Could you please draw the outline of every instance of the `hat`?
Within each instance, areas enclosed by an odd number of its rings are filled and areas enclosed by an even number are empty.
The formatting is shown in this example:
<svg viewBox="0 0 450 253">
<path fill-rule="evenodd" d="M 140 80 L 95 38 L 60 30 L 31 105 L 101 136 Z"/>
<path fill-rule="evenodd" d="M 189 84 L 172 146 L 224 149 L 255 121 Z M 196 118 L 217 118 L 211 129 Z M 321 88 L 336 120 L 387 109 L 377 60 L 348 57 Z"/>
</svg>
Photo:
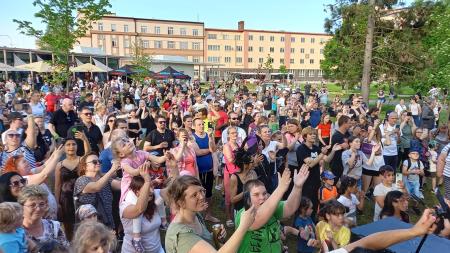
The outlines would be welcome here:
<svg viewBox="0 0 450 253">
<path fill-rule="evenodd" d="M 24 115 L 22 113 L 14 111 L 15 112 L 10 112 L 8 116 L 8 120 L 21 119 L 25 118 L 24 117 Z"/>
<path fill-rule="evenodd" d="M 97 214 L 97 210 L 96 209 L 93 205 L 89 204 L 84 204 L 79 207 L 76 212 L 78 217 L 81 221 L 89 217 L 94 214 Z"/>
<path fill-rule="evenodd" d="M 330 179 L 330 180 L 335 178 L 336 176 L 330 171 L 324 170 L 321 175 L 321 178 L 324 179 Z"/>
<path fill-rule="evenodd" d="M 420 153 L 418 148 L 416 147 L 412 147 L 409 151 L 409 153 L 414 153 L 412 152 Z"/>
<path fill-rule="evenodd" d="M 5 131 L 4 134 L 7 135 L 11 133 L 12 134 L 20 134 L 17 130 L 11 129 L 9 129 Z"/>
</svg>

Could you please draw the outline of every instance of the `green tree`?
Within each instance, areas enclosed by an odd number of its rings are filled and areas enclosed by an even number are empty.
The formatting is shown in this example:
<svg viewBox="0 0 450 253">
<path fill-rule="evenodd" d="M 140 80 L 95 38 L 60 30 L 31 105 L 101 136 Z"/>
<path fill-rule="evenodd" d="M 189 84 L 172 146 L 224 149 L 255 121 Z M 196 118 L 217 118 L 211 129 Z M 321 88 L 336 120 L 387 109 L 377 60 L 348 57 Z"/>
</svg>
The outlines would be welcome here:
<svg viewBox="0 0 450 253">
<path fill-rule="evenodd" d="M 280 65 L 279 70 L 279 71 L 282 75 L 282 81 L 283 83 L 286 75 L 287 75 L 288 71 L 287 67 L 284 65 Z"/>
<path fill-rule="evenodd" d="M 40 48 L 51 51 L 54 55 L 54 62 L 50 63 L 58 70 L 53 76 L 53 80 L 57 82 L 61 82 L 68 79 L 70 75 L 69 66 L 70 63 L 69 58 L 70 52 L 79 38 L 85 36 L 91 27 L 91 22 L 101 19 L 104 15 L 108 13 L 107 9 L 111 7 L 109 0 L 34 0 L 33 5 L 38 7 L 40 10 L 33 15 L 40 20 L 40 22 L 46 25 L 45 31 L 36 29 L 30 21 L 22 21 L 14 19 L 13 21 L 18 24 L 18 29 L 23 34 L 30 36 L 36 37 Z M 67 87 L 70 85 L 68 81 Z"/>
<path fill-rule="evenodd" d="M 273 70 L 273 58 L 269 55 L 271 54 L 268 54 L 265 63 L 264 61 L 263 69 L 267 71 L 267 78 L 265 79 L 270 79 L 270 75 Z"/>
<path fill-rule="evenodd" d="M 138 43 L 133 43 L 132 48 L 133 51 L 132 56 L 132 60 L 131 62 L 133 66 L 134 73 L 130 76 L 134 81 L 142 83 L 145 79 L 146 78 L 150 76 L 150 69 L 152 64 L 151 57 L 146 54 L 145 55 L 144 49 L 142 44 L 142 40 Z"/>
</svg>

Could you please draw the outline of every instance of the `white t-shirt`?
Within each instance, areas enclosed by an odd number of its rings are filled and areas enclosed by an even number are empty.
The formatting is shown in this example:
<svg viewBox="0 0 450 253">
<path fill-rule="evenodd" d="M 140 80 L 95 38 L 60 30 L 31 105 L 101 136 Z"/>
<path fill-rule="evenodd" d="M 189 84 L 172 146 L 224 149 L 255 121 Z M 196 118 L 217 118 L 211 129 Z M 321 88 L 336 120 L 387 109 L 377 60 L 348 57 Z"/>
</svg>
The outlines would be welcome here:
<svg viewBox="0 0 450 253">
<path fill-rule="evenodd" d="M 355 224 L 356 224 L 356 213 L 357 205 L 361 204 L 360 203 L 357 197 L 353 194 L 351 194 L 351 199 L 348 199 L 346 196 L 342 195 L 336 200 L 345 206 L 345 207 L 349 208 L 349 210 L 345 215 L 347 218 L 352 219 Z"/>
<path fill-rule="evenodd" d="M 399 117 L 400 117 L 402 112 L 403 111 L 407 110 L 407 109 L 406 105 L 403 105 L 397 104 L 395 108 L 395 113 L 396 111 Z"/>
<path fill-rule="evenodd" d="M 395 190 L 397 190 L 397 186 L 394 184 L 390 187 L 385 186 L 383 183 L 381 183 L 376 186 L 375 185 L 374 191 L 373 193 L 374 197 L 381 196 L 386 196 L 388 192 Z M 379 220 L 379 216 L 381 212 L 382 208 L 380 207 L 376 201 L 375 202 L 374 216 L 373 220 L 375 221 Z"/>
<path fill-rule="evenodd" d="M 419 110 L 420 106 L 419 104 L 411 104 L 410 106 L 410 110 L 412 115 L 417 116 L 419 114 Z"/>
<path fill-rule="evenodd" d="M 341 248 L 327 252 L 330 253 L 350 253 L 348 251 L 343 248 Z"/>
<path fill-rule="evenodd" d="M 237 144 L 240 145 L 241 145 L 243 141 L 247 136 L 245 130 L 240 127 L 237 127 L 236 126 L 238 135 L 237 140 Z M 228 126 L 222 133 L 222 136 L 221 139 L 224 146 L 228 141 L 228 128 L 229 130 Z"/>
<path fill-rule="evenodd" d="M 270 152 L 275 152 L 276 154 L 277 150 L 278 152 L 277 145 L 279 142 L 275 141 L 270 141 L 270 143 L 262 150 L 262 154 L 264 154 L 270 163 L 275 161 L 271 159 L 269 155 Z"/>
<path fill-rule="evenodd" d="M 384 143 L 386 136 L 384 133 L 384 124 L 380 124 L 380 127 L 379 125 L 382 134 L 383 152 L 383 156 L 396 156 L 398 155 L 397 142 L 397 134 L 391 134 L 390 137 L 391 141 L 391 145 L 385 145 Z M 388 123 L 387 124 L 387 130 L 388 132 L 392 132 L 396 129 L 396 125 L 392 126 Z"/>
</svg>

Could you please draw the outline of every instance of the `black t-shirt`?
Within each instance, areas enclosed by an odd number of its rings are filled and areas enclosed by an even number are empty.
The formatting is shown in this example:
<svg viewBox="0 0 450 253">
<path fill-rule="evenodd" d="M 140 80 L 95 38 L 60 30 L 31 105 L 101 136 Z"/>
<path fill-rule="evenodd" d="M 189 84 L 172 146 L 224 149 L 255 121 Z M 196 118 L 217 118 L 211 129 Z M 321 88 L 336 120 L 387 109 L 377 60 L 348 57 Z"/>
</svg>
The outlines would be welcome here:
<svg viewBox="0 0 450 253">
<path fill-rule="evenodd" d="M 309 169 L 310 174 L 303 187 L 303 194 L 309 198 L 315 203 L 314 201 L 318 199 L 318 190 L 321 186 L 320 173 L 320 165 L 318 162 L 314 167 Z M 304 159 L 309 158 L 316 159 L 320 155 L 321 151 L 319 147 L 314 144 L 311 149 L 303 143 L 297 148 L 296 153 L 299 169 L 304 163 Z"/>
<path fill-rule="evenodd" d="M 77 120 L 77 117 L 74 111 L 72 110 L 67 113 L 65 113 L 62 109 L 58 109 L 60 110 L 55 111 L 50 121 L 51 124 L 55 126 L 55 130 L 58 135 L 63 138 L 66 138 L 69 128 L 73 126 Z"/>
<path fill-rule="evenodd" d="M 249 126 L 254 120 L 252 116 L 247 114 L 244 114 L 243 123 L 242 122 L 241 126 L 245 131 L 247 134 Z"/>
<path fill-rule="evenodd" d="M 272 97 L 270 96 L 265 96 L 264 99 L 264 110 L 269 111 L 267 110 L 272 110 Z"/>
<path fill-rule="evenodd" d="M 334 157 L 333 158 L 330 163 L 330 166 L 337 179 L 339 179 L 343 173 L 342 154 L 345 150 L 340 149 L 342 150 L 335 151 Z M 340 131 L 336 131 L 332 136 L 331 143 L 331 147 L 332 147 L 336 144 L 341 144 L 345 142 L 347 142 L 347 140 L 350 136 L 351 135 L 347 132 L 343 135 Z"/>
<path fill-rule="evenodd" d="M 99 153 L 100 152 L 98 144 L 101 144 L 102 142 L 103 137 L 99 127 L 94 124 L 92 124 L 90 128 L 87 128 L 84 124 L 82 125 L 83 131 L 88 139 L 91 149 L 92 153 L 93 152 Z M 79 156 L 83 156 L 85 152 L 84 148 L 84 144 L 82 140 L 78 139 L 76 139 L 77 147 L 77 155 Z M 71 138 L 74 138 L 74 134 L 73 132 L 69 130 L 67 135 Z"/>
<path fill-rule="evenodd" d="M 157 129 L 153 129 L 147 136 L 145 141 L 150 142 L 151 146 L 159 145 L 160 143 L 164 142 L 168 142 L 168 146 L 167 148 L 163 148 L 152 150 L 156 152 L 157 152 L 157 156 L 163 156 L 164 154 L 164 150 L 168 150 L 173 147 L 173 141 L 175 140 L 175 136 L 172 130 L 166 129 L 164 133 L 160 133 Z"/>
</svg>

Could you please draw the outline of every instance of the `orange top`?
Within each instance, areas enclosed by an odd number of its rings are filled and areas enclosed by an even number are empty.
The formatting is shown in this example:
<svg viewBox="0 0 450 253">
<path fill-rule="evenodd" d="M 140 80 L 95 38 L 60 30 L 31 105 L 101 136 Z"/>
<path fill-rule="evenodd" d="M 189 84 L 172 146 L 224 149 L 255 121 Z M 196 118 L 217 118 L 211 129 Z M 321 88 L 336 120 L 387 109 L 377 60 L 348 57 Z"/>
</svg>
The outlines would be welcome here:
<svg viewBox="0 0 450 253">
<path fill-rule="evenodd" d="M 321 134 L 322 138 L 326 137 L 330 137 L 331 129 L 331 123 L 325 124 L 320 123 L 317 127 L 317 128 L 321 130 Z"/>
<path fill-rule="evenodd" d="M 324 201 L 331 200 L 329 199 L 337 198 L 338 195 L 336 186 L 332 186 L 332 188 L 331 190 L 324 186 L 321 186 L 319 190 L 319 200 Z"/>
</svg>

